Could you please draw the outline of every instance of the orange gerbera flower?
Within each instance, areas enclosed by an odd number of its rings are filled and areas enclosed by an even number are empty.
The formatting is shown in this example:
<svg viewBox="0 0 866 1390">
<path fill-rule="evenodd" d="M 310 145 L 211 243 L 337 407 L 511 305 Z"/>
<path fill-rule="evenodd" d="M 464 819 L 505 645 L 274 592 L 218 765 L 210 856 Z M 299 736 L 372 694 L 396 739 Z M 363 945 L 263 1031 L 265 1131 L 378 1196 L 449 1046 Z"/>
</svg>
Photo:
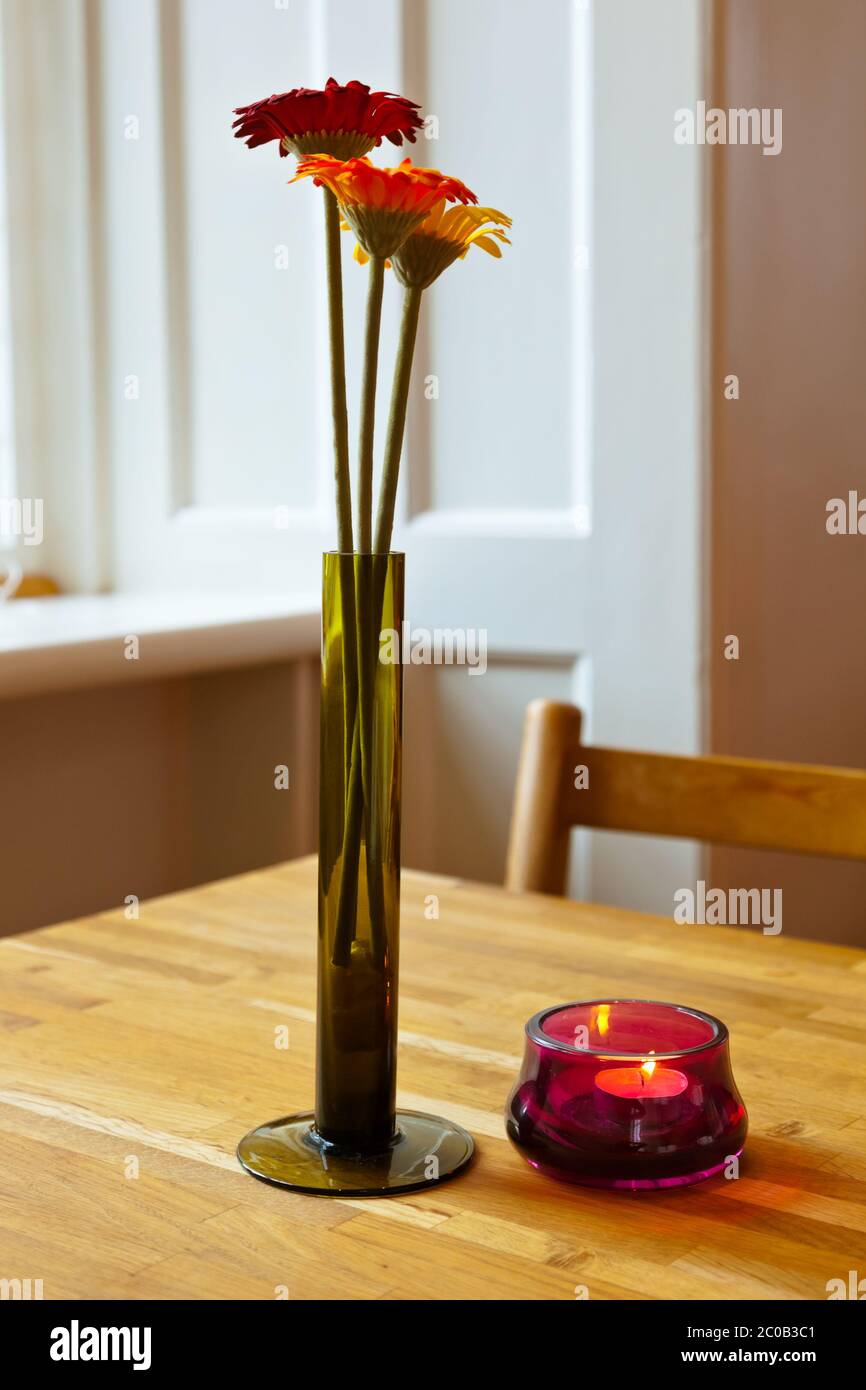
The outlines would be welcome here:
<svg viewBox="0 0 866 1390">
<path fill-rule="evenodd" d="M 327 155 L 318 155 L 299 162 L 296 179 L 311 176 L 317 185 L 325 185 L 334 195 L 367 256 L 391 257 L 409 234 L 419 227 L 428 213 L 438 202 L 476 203 L 476 195 L 462 182 L 435 169 L 415 167 L 408 158 L 395 168 L 379 168 L 365 158 L 355 158 L 344 162 Z"/>
<path fill-rule="evenodd" d="M 365 154 L 386 138 L 398 146 L 404 138 L 414 143 L 415 132 L 423 123 L 418 113 L 418 105 L 403 97 L 381 91 L 373 91 L 364 84 L 353 80 L 343 87 L 331 76 L 323 90 L 300 88 L 237 108 L 234 113 L 238 118 L 233 124 L 236 137 L 245 139 L 249 149 L 277 139 L 281 157 L 293 152 L 297 157 L 326 152 L 343 160 Z"/>
</svg>

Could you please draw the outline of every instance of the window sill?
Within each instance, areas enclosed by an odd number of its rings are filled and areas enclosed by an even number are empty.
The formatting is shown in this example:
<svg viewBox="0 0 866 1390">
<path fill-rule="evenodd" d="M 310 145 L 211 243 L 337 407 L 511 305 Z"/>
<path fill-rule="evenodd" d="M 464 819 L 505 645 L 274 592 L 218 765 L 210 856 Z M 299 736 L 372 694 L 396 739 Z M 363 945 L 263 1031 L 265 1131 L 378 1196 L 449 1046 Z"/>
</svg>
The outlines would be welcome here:
<svg viewBox="0 0 866 1390">
<path fill-rule="evenodd" d="M 17 600 L 0 605 L 0 698 L 156 678 L 283 661 L 318 652 L 320 614 L 313 598 L 287 599 L 285 595 L 147 594 L 132 593 L 90 596 L 65 596 Z M 138 639 L 138 658 L 129 657 L 131 636 Z"/>
</svg>

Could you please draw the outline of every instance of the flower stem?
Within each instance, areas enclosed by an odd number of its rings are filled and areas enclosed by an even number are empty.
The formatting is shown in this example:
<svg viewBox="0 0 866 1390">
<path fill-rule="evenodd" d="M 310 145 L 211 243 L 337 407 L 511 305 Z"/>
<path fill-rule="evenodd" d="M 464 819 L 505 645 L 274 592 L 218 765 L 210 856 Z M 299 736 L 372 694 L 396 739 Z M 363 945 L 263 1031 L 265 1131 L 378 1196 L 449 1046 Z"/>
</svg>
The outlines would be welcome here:
<svg viewBox="0 0 866 1390">
<path fill-rule="evenodd" d="M 346 791 L 343 845 L 340 860 L 340 878 L 334 940 L 332 950 L 332 964 L 348 968 L 352 943 L 355 933 L 361 834 L 363 815 L 363 799 L 361 781 L 358 722 L 355 718 Z"/>
<path fill-rule="evenodd" d="M 338 549 L 345 554 L 353 552 L 350 472 L 349 467 L 348 422 L 346 402 L 346 384 L 341 267 L 340 214 L 336 198 L 326 187 L 323 191 L 325 212 L 326 248 L 331 378 L 331 394 L 338 536 Z"/>
<path fill-rule="evenodd" d="M 390 548 L 398 480 L 422 290 L 408 287 L 404 300 L 386 438 L 384 463 L 375 536 L 372 604 L 366 610 L 362 625 L 377 634 L 380 628 L 388 554 Z M 362 770 L 364 740 L 356 726 L 353 732 L 347 794 L 338 912 L 332 958 L 334 965 L 348 965 L 354 933 L 361 832 L 365 810 L 370 811 L 371 803 L 364 793 Z M 374 866 L 372 875 L 371 916 L 371 933 L 374 939 L 381 934 L 379 916 L 382 910 L 378 892 L 378 879 Z M 378 865 L 381 853 L 373 817 L 368 815 L 368 889 L 371 866 Z M 358 645 L 358 659 L 367 651 L 367 639 Z"/>
<path fill-rule="evenodd" d="M 351 486 L 350 480 L 342 284 L 340 215 L 337 199 L 326 187 L 323 191 L 324 201 L 333 438 L 338 545 L 340 553 L 341 599 L 343 610 L 343 645 L 345 784 L 348 790 L 352 782 L 357 703 L 357 663 Z M 353 923 L 356 909 L 358 854 L 356 850 L 354 868 L 346 873 L 345 854 L 341 865 L 340 914 Z M 351 847 L 356 837 L 355 825 L 347 826 L 350 848 L 349 865 L 352 861 Z"/>
<path fill-rule="evenodd" d="M 364 626 L 370 634 L 359 648 L 359 661 L 363 663 L 365 655 L 371 664 L 361 679 L 362 755 L 367 744 L 369 762 L 369 776 L 363 759 L 365 801 L 368 809 L 373 805 L 367 793 L 372 791 L 374 771 L 372 764 L 372 702 L 366 691 L 372 691 L 377 667 L 383 605 L 401 456 L 422 290 L 409 287 L 404 299 L 388 422 L 383 473 L 378 510 L 372 578 L 372 594 L 364 594 Z M 371 931 L 374 946 L 384 951 L 387 939 L 384 929 L 384 903 L 382 873 L 382 847 L 378 817 L 367 815 L 367 868 Z M 369 708 L 370 725 L 365 737 L 365 714 Z"/>
<path fill-rule="evenodd" d="M 378 506 L 375 542 L 375 553 L 387 555 L 390 549 L 398 479 L 421 299 L 423 290 L 411 286 L 405 291 L 386 438 L 383 473 Z"/>
<path fill-rule="evenodd" d="M 364 360 L 360 420 L 359 447 L 359 470 L 357 524 L 358 548 L 361 553 L 369 553 L 372 545 L 372 500 L 374 433 L 378 358 L 385 264 L 381 257 L 372 257 L 369 266 L 369 280 L 365 332 Z"/>
<path fill-rule="evenodd" d="M 373 706 L 378 635 L 374 622 L 371 566 L 362 559 L 356 570 L 356 602 L 361 774 L 363 791 L 367 881 L 372 943 L 376 946 L 378 937 L 384 940 L 382 880 L 373 813 Z M 364 363 L 360 415 L 358 510 L 357 531 L 359 552 L 369 554 L 372 543 L 372 502 L 376 393 L 379 345 L 385 266 L 384 258 L 373 256 L 370 261 L 364 349 Z"/>
</svg>

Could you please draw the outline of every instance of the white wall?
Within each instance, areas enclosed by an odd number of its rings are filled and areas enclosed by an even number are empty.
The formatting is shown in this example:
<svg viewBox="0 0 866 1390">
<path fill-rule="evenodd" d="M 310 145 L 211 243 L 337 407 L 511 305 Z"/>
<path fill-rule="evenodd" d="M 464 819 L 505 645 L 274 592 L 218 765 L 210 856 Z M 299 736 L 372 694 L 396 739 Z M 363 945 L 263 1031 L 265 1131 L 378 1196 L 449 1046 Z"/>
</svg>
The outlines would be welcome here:
<svg viewBox="0 0 866 1390">
<path fill-rule="evenodd" d="M 0 936 L 123 905 L 130 894 L 145 899 L 309 853 L 316 844 L 317 756 L 310 730 L 316 726 L 318 673 L 312 660 L 292 663 L 3 700 L 0 727 L 0 756 L 4 771 L 4 792 L 0 806 L 0 848 L 4 870 L 0 906 Z M 282 764 L 291 770 L 288 789 L 275 786 L 275 768 Z"/>
</svg>

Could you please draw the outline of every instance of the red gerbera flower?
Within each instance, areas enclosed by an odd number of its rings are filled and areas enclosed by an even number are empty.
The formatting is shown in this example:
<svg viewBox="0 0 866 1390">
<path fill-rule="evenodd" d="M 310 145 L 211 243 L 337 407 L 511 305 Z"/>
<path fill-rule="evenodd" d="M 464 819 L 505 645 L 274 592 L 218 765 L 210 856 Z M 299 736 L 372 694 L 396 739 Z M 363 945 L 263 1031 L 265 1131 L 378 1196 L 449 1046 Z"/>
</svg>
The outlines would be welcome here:
<svg viewBox="0 0 866 1390">
<path fill-rule="evenodd" d="M 414 143 L 416 130 L 423 126 L 416 104 L 403 97 L 382 91 L 372 91 L 364 84 L 353 80 L 343 87 L 331 76 L 323 90 L 300 88 L 237 108 L 233 125 L 236 137 L 244 139 L 249 149 L 277 139 L 281 156 L 326 153 L 340 159 L 347 159 L 365 154 L 386 138 L 398 146 L 404 138 Z"/>
</svg>

